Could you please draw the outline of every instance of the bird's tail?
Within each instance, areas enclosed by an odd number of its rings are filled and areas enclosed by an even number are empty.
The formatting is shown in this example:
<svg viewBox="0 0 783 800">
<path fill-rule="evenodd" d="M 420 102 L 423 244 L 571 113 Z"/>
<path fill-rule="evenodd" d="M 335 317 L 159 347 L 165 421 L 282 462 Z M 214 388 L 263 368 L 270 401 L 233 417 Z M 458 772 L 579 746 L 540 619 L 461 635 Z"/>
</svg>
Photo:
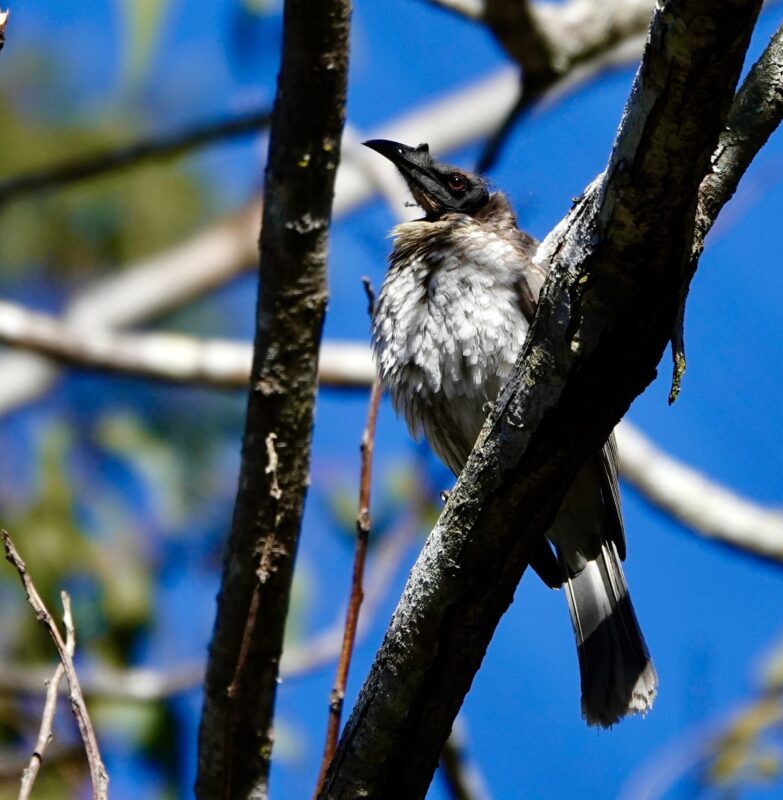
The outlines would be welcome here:
<svg viewBox="0 0 783 800">
<path fill-rule="evenodd" d="M 577 573 L 569 570 L 561 557 L 566 578 L 565 587 L 578 650 L 581 679 L 582 711 L 588 724 L 608 727 L 627 715 L 646 712 L 651 707 L 657 691 L 658 679 L 634 611 L 614 543 L 604 539 L 596 558 L 588 561 Z"/>
</svg>

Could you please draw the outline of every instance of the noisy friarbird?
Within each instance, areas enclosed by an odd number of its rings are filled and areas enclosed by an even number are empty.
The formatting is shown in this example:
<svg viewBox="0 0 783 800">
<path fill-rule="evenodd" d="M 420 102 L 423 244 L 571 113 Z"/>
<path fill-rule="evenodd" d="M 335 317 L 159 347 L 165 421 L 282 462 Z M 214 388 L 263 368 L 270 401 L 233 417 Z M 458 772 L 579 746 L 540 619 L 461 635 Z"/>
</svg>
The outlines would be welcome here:
<svg viewBox="0 0 783 800">
<path fill-rule="evenodd" d="M 520 229 L 510 203 L 501 191 L 491 191 L 485 178 L 433 160 L 427 144 L 412 147 L 381 139 L 364 143 L 395 164 L 425 216 L 394 227 L 389 268 L 375 307 L 372 324 L 374 353 L 383 384 L 414 437 L 423 434 L 437 455 L 456 475 L 462 470 L 482 427 L 488 410 L 509 376 L 526 337 L 547 272 L 533 261 L 538 242 Z M 629 596 L 621 565 L 626 549 L 619 494 L 616 444 L 613 436 L 581 468 L 565 496 L 547 536 L 555 550 L 543 539 L 530 562 L 550 586 L 564 586 L 575 634 L 580 667 L 583 716 L 590 725 L 610 726 L 629 714 L 647 712 L 655 698 L 658 681 Z"/>
</svg>

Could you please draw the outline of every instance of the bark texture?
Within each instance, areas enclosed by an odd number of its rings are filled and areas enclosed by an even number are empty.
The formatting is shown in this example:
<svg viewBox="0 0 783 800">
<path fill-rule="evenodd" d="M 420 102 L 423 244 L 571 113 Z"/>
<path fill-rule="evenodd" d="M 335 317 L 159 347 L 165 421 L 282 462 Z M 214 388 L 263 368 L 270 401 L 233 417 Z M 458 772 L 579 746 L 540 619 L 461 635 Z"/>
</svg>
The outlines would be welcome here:
<svg viewBox="0 0 783 800">
<path fill-rule="evenodd" d="M 512 378 L 490 416 L 469 461 L 413 571 L 379 653 L 347 725 L 321 798 L 424 798 L 442 746 L 501 615 L 509 605 L 532 548 L 551 521 L 564 492 L 584 459 L 602 444 L 635 397 L 651 381 L 672 330 L 693 239 L 699 189 L 723 127 L 760 3 L 736 0 L 720 3 L 673 0 L 659 4 L 647 47 L 607 170 L 589 187 L 566 218 L 543 243 L 538 254 L 551 268 L 535 321 Z"/>
<path fill-rule="evenodd" d="M 330 214 L 344 118 L 348 52 L 349 0 L 287 0 L 284 13 L 283 59 L 273 117 L 266 175 L 259 293 L 253 361 L 238 491 L 225 558 L 216 622 L 210 650 L 199 744 L 199 769 L 196 790 L 198 798 L 266 798 L 272 740 L 271 728 L 286 614 L 308 476 L 319 345 L 327 299 L 326 264 Z"/>
</svg>

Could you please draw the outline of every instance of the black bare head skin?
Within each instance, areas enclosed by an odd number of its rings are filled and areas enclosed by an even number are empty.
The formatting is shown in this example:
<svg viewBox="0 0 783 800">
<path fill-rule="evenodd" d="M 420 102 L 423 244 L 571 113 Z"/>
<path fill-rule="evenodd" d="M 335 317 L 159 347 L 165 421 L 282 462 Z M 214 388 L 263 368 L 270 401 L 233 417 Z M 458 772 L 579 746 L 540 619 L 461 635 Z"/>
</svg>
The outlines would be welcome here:
<svg viewBox="0 0 783 800">
<path fill-rule="evenodd" d="M 379 139 L 367 141 L 363 143 L 391 161 L 403 176 L 417 204 L 421 206 L 429 219 L 436 219 L 446 213 L 474 214 L 489 202 L 489 193 L 486 181 L 480 176 L 466 172 L 456 167 L 436 162 L 432 159 L 427 143 L 414 148 L 397 142 Z"/>
</svg>

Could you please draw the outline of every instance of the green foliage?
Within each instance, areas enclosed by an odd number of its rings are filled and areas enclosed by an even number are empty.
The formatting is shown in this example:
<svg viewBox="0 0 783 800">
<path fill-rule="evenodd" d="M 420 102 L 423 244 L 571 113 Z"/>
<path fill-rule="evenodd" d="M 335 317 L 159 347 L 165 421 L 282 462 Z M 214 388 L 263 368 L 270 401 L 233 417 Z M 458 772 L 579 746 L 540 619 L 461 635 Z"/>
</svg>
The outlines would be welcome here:
<svg viewBox="0 0 783 800">
<path fill-rule="evenodd" d="M 184 237 L 202 217 L 206 203 L 193 178 L 181 170 L 153 165 L 126 171 L 14 202 L 0 209 L 1 252 L 6 273 L 22 274 L 34 265 L 57 277 L 93 274 L 97 265 L 106 268 L 161 251 Z M 54 126 L 50 123 L 26 119 L 0 98 L 0 110 L 4 123 L 0 128 L 0 152 L 4 153 L 2 177 L 7 178 L 111 147 L 130 141 L 138 126 L 120 118 L 88 126 Z"/>
</svg>

